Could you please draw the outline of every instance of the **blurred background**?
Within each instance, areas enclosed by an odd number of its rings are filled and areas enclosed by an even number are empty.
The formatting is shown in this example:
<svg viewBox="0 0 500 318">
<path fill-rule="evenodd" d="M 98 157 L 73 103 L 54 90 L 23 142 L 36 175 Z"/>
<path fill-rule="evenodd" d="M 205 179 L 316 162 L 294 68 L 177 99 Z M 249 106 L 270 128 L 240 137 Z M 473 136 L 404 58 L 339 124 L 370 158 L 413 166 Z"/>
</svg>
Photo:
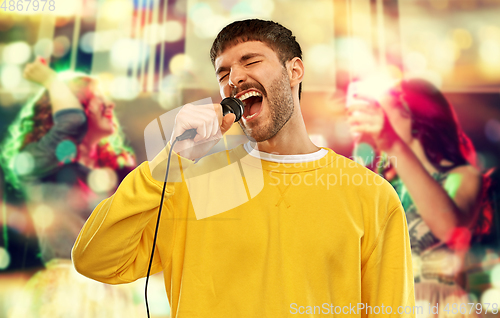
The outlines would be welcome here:
<svg viewBox="0 0 500 318">
<path fill-rule="evenodd" d="M 138 164 L 147 159 L 144 144 L 144 130 L 149 122 L 169 110 L 211 96 L 215 102 L 221 99 L 209 52 L 213 40 L 222 27 L 235 20 L 255 17 L 277 21 L 293 31 L 302 47 L 306 73 L 303 84 L 302 109 L 308 130 L 314 142 L 348 157 L 352 155 L 353 143 L 346 120 L 345 99 L 348 84 L 353 80 L 377 74 L 389 74 L 395 78 L 425 78 L 440 88 L 456 110 L 460 124 L 475 146 L 482 172 L 500 166 L 500 0 L 204 0 L 70 0 L 40 1 L 37 11 L 33 0 L 27 9 L 28 1 L 0 1 L 0 141 L 23 105 L 41 88 L 23 78 L 23 67 L 37 57 L 44 57 L 55 71 L 76 70 L 98 77 L 104 90 L 116 104 L 115 112 L 120 121 L 128 143 L 135 152 Z M 479 260 L 465 270 L 467 291 L 476 302 L 500 303 L 500 259 L 498 255 L 498 241 L 495 236 L 480 246 Z M 0 245 L 0 317 L 6 317 L 19 298 L 26 297 L 25 284 L 38 268 L 22 262 L 23 254 L 30 248 L 36 249 L 36 242 L 14 255 L 5 249 L 5 234 Z M 150 286 L 150 307 L 155 317 L 169 317 L 169 309 L 161 275 L 155 275 Z M 13 210 L 3 209 L 0 224 L 17 223 L 16 231 L 29 231 L 26 218 L 19 217 Z M 144 280 L 139 280 L 134 301 L 138 308 L 138 316 L 144 314 L 143 303 Z M 242 134 L 238 125 L 234 125 L 228 134 Z M 14 259 L 20 266 L 13 267 Z"/>
</svg>

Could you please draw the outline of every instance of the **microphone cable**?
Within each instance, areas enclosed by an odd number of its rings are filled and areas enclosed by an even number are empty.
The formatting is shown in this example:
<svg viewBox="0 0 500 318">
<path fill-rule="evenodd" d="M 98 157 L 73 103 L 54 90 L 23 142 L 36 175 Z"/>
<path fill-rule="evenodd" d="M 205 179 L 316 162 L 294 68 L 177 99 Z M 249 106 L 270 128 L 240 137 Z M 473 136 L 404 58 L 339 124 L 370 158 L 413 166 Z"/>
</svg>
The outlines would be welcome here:
<svg viewBox="0 0 500 318">
<path fill-rule="evenodd" d="M 163 206 L 164 196 L 167 184 L 168 175 L 171 157 L 172 151 L 177 141 L 194 138 L 196 135 L 196 129 L 189 129 L 175 139 L 172 145 L 171 145 L 168 157 L 167 167 L 162 191 L 160 205 L 156 225 L 151 254 L 146 278 L 145 289 L 145 301 L 147 313 L 147 317 L 150 318 L 149 308 L 148 303 L 147 295 L 147 291 L 149 279 L 154 253 L 157 237 L 162 208 Z"/>
<path fill-rule="evenodd" d="M 160 205 L 156 225 L 152 248 L 150 258 L 146 279 L 145 288 L 145 301 L 147 313 L 147 317 L 150 318 L 149 307 L 147 297 L 147 290 L 152 263 L 153 260 L 160 220 L 163 205 L 165 190 L 167 185 L 167 181 L 172 151 L 176 142 L 181 141 L 187 139 L 193 139 L 197 135 L 197 131 L 193 128 L 185 131 L 180 135 L 176 137 L 174 141 L 171 146 L 168 156 L 168 160 L 164 183 L 162 191 Z M 243 114 L 244 110 L 244 105 L 240 99 L 232 97 L 228 97 L 222 100 L 221 104 L 223 112 L 223 116 L 229 113 L 235 114 L 235 123 L 239 120 Z"/>
</svg>

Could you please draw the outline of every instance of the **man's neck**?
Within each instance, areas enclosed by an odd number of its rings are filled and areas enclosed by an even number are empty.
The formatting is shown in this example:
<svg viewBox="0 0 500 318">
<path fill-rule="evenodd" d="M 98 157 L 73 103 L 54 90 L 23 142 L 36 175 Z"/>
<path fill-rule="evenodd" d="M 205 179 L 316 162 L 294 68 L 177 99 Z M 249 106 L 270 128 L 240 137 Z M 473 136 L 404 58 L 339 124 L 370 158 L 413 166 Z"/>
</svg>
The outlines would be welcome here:
<svg viewBox="0 0 500 318">
<path fill-rule="evenodd" d="M 296 107 L 294 112 L 289 120 L 276 135 L 268 140 L 258 143 L 258 151 L 280 155 L 292 155 L 313 153 L 321 149 L 313 144 L 309 137 L 302 117 L 300 113 L 300 108 Z"/>
</svg>

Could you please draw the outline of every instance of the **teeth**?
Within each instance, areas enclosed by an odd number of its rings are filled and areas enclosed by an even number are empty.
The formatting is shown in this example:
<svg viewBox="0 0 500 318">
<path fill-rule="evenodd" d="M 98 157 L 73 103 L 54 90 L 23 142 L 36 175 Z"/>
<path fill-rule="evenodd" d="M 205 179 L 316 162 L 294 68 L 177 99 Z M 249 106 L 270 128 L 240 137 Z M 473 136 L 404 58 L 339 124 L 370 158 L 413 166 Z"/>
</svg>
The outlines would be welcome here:
<svg viewBox="0 0 500 318">
<path fill-rule="evenodd" d="M 249 119 L 255 116 L 257 113 L 253 113 L 255 114 L 247 116 L 244 118 Z"/>
<path fill-rule="evenodd" d="M 242 101 L 250 97 L 255 96 L 262 97 L 262 96 L 259 92 L 253 91 L 251 91 L 239 97 L 240 100 Z"/>
</svg>

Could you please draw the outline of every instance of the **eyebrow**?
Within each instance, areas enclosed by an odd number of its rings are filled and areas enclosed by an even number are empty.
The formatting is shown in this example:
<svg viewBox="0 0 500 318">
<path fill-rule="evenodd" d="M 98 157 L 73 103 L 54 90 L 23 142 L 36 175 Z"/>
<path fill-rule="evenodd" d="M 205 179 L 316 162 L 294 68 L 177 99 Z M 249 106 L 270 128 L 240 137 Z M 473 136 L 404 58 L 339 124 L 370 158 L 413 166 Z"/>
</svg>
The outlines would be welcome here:
<svg viewBox="0 0 500 318">
<path fill-rule="evenodd" d="M 240 63 L 244 62 L 252 58 L 257 57 L 264 57 L 264 55 L 260 53 L 250 53 L 243 55 L 240 59 Z M 216 76 L 225 71 L 229 71 L 230 68 L 228 67 L 219 67 L 216 71 Z"/>
</svg>

